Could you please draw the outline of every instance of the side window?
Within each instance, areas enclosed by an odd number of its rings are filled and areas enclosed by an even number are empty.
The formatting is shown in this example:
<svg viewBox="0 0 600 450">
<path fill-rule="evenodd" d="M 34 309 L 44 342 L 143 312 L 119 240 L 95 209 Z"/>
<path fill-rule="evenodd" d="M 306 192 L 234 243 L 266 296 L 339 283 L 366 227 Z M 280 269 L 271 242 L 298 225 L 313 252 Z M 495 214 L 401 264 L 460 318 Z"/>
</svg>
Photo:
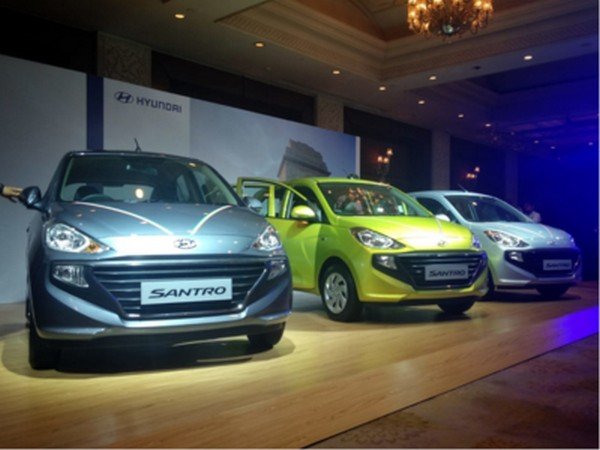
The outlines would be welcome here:
<svg viewBox="0 0 600 450">
<path fill-rule="evenodd" d="M 323 214 L 321 205 L 319 201 L 313 191 L 307 187 L 302 186 L 294 188 L 299 192 L 307 198 L 308 202 L 297 203 L 300 204 L 306 204 L 312 208 L 315 212 L 317 216 L 319 222 L 323 221 L 324 214 Z M 295 196 L 294 196 L 298 200 L 302 200 Z"/>
<path fill-rule="evenodd" d="M 440 214 L 444 214 L 448 216 L 452 222 L 457 222 L 455 216 L 445 207 L 438 201 L 430 198 L 420 197 L 416 199 L 425 207 L 431 212 L 435 215 Z"/>
<path fill-rule="evenodd" d="M 242 197 L 252 197 L 260 201 L 262 205 L 261 210 L 257 212 L 264 217 L 268 217 L 281 218 L 285 217 L 285 211 L 282 210 L 282 206 L 284 202 L 287 189 L 279 186 L 274 186 L 269 184 L 257 182 L 253 182 L 249 183 L 244 183 L 242 187 Z M 269 200 L 271 189 L 274 193 L 273 198 L 274 214 L 270 215 L 269 212 Z"/>
<path fill-rule="evenodd" d="M 191 196 L 187 181 L 185 175 L 180 175 L 176 180 L 176 186 L 177 196 L 180 202 L 187 203 L 191 203 Z"/>
<path fill-rule="evenodd" d="M 285 218 L 286 214 L 282 207 L 284 203 L 285 196 L 288 190 L 279 186 L 275 186 L 274 196 L 275 208 L 275 217 L 280 218 Z"/>
<path fill-rule="evenodd" d="M 261 210 L 257 212 L 265 218 L 268 214 L 268 204 L 269 190 L 267 186 L 261 185 L 255 185 L 243 184 L 241 196 L 254 198 L 261 202 Z"/>
</svg>

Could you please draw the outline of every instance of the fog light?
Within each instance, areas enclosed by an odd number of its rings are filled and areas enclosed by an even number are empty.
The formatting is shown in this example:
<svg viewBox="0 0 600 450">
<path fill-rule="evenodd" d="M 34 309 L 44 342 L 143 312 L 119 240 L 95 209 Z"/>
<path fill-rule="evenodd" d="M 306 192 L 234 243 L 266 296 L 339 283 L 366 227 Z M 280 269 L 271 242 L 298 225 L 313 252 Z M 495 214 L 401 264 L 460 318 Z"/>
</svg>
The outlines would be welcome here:
<svg viewBox="0 0 600 450">
<path fill-rule="evenodd" d="M 89 286 L 85 279 L 84 274 L 84 267 L 80 265 L 70 265 L 61 264 L 55 265 L 52 269 L 52 276 L 56 279 L 62 282 L 79 287 L 83 288 L 87 288 Z"/>
<path fill-rule="evenodd" d="M 388 255 L 376 255 L 375 258 L 376 263 L 382 266 L 390 269 L 395 270 L 397 269 L 394 256 Z"/>
<path fill-rule="evenodd" d="M 509 259 L 513 260 L 514 261 L 522 263 L 523 261 L 523 256 L 521 252 L 515 251 L 510 251 L 508 255 Z"/>
<path fill-rule="evenodd" d="M 273 279 L 284 273 L 287 269 L 287 265 L 285 260 L 273 260 L 270 264 L 270 268 L 269 272 L 268 279 L 269 280 Z"/>
</svg>

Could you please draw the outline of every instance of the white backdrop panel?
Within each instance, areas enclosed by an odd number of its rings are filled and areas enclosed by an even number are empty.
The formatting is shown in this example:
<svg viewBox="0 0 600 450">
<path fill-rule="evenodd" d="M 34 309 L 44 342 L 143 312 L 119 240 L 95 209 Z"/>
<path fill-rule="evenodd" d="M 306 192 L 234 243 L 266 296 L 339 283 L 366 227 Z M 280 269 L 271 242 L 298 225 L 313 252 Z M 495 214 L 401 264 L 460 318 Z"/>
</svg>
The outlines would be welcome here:
<svg viewBox="0 0 600 450">
<path fill-rule="evenodd" d="M 2 97 L 0 104 L 0 182 L 10 185 L 23 186 L 36 185 L 45 190 L 62 155 L 68 151 L 86 148 L 86 75 L 45 65 L 25 61 L 0 55 L 0 86 Z M 26 295 L 26 230 L 28 223 L 35 212 L 29 211 L 20 205 L 13 204 L 0 198 L 0 246 L 2 256 L 0 260 L 0 303 L 23 301 Z"/>
</svg>

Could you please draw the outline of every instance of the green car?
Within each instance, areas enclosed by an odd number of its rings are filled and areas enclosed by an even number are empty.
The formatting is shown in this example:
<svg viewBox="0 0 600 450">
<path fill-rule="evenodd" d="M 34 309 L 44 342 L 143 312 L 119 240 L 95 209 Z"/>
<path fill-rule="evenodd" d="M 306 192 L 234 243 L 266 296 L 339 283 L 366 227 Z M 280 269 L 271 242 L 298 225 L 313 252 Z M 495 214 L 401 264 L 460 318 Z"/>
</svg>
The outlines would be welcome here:
<svg viewBox="0 0 600 450">
<path fill-rule="evenodd" d="M 408 195 L 389 185 L 357 179 L 335 178 L 306 178 L 283 182 L 261 178 L 240 178 L 237 183 L 237 190 L 251 208 L 266 218 L 277 230 L 290 260 L 294 289 L 321 295 L 327 313 L 332 320 L 353 321 L 360 319 L 364 303 L 413 305 L 436 304 L 446 313 L 461 314 L 487 293 L 487 258 L 478 241 L 467 228 L 437 218 Z"/>
</svg>

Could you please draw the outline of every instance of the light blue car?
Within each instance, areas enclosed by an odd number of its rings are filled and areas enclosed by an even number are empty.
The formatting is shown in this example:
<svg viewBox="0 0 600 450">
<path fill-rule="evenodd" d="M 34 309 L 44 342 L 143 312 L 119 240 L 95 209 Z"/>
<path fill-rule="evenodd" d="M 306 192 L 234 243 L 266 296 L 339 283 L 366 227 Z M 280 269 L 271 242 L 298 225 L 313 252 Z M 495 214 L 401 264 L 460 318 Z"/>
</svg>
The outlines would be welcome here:
<svg viewBox="0 0 600 450">
<path fill-rule="evenodd" d="M 488 255 L 490 294 L 496 289 L 511 289 L 528 288 L 535 289 L 543 296 L 549 298 L 558 298 L 581 279 L 581 254 L 571 235 L 561 230 L 534 222 L 518 210 L 500 199 L 484 194 L 459 191 L 423 191 L 411 193 L 418 201 L 438 217 L 446 216 L 450 220 L 468 227 L 480 241 L 483 248 Z"/>
<path fill-rule="evenodd" d="M 0 194 L 37 211 L 28 230 L 28 293 L 26 312 L 29 329 L 29 362 L 34 369 L 55 368 L 62 348 L 90 343 L 102 346 L 164 343 L 242 335 L 247 335 L 251 344 L 266 349 L 281 340 L 286 320 L 291 311 L 292 290 L 289 264 L 276 232 L 263 218 L 249 210 L 220 175 L 208 165 L 198 160 L 168 155 L 136 152 L 85 151 L 69 153 L 63 158 L 45 195 L 36 187 L 21 189 L 0 185 Z"/>
</svg>

